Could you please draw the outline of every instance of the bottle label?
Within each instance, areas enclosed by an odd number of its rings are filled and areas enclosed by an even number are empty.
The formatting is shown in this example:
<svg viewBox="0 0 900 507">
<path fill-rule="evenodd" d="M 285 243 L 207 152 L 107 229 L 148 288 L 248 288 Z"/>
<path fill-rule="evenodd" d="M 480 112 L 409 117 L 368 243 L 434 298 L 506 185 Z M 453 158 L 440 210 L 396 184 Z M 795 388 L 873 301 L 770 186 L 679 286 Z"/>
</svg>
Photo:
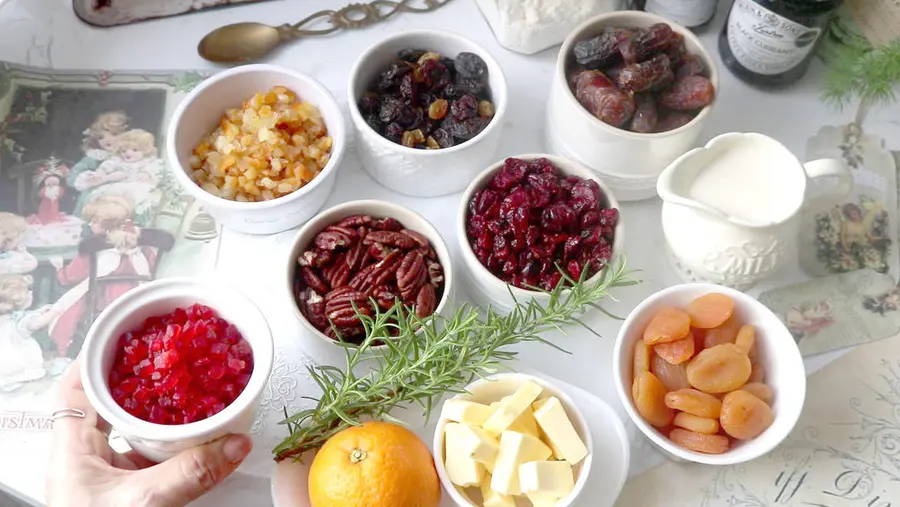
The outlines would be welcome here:
<svg viewBox="0 0 900 507">
<path fill-rule="evenodd" d="M 727 29 L 729 46 L 736 60 L 747 69 L 758 74 L 775 75 L 784 73 L 800 64 L 811 52 L 821 31 L 819 28 L 810 28 L 779 15 L 769 10 L 752 0 L 735 0 L 728 20 Z"/>
<path fill-rule="evenodd" d="M 659 15 L 684 26 L 689 27 L 699 26 L 707 22 L 714 14 L 718 0 L 646 0 L 645 11 Z"/>
</svg>

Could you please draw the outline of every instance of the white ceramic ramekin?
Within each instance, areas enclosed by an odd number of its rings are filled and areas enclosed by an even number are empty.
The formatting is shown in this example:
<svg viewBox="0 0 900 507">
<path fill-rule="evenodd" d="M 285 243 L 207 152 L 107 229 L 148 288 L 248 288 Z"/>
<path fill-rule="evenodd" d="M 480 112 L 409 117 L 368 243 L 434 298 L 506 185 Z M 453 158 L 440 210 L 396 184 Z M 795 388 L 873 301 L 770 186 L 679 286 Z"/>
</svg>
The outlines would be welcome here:
<svg viewBox="0 0 900 507">
<path fill-rule="evenodd" d="M 466 233 L 466 223 L 469 211 L 468 206 L 474 194 L 489 183 L 490 179 L 504 167 L 505 158 L 492 164 L 475 177 L 463 193 L 457 213 L 457 236 L 462 256 L 462 272 L 469 288 L 469 296 L 482 307 L 490 306 L 502 313 L 509 312 L 515 305 L 515 301 L 526 302 L 532 298 L 542 303 L 549 302 L 549 295 L 543 292 L 527 290 L 509 285 L 492 274 L 476 257 Z M 527 154 L 508 157 L 528 160 L 547 157 L 562 173 L 596 181 L 607 198 L 608 207 L 619 209 L 620 215 L 616 228 L 612 248 L 612 258 L 609 262 L 614 262 L 623 251 L 624 237 L 624 227 L 618 202 L 612 192 L 596 174 L 577 162 L 561 157 L 543 154 Z M 599 271 L 587 283 L 593 282 L 602 275 Z"/>
<path fill-rule="evenodd" d="M 559 399 L 567 415 L 589 452 L 585 458 L 574 467 L 576 477 L 574 489 L 568 496 L 561 499 L 556 503 L 556 507 L 567 507 L 575 503 L 589 478 L 593 461 L 593 439 L 586 419 L 571 397 L 559 388 L 543 379 L 531 375 L 516 373 L 504 373 L 490 376 L 476 381 L 465 388 L 466 393 L 456 395 L 455 397 L 484 404 L 488 404 L 499 401 L 504 397 L 512 394 L 521 386 L 530 380 L 538 384 L 544 389 L 538 399 L 555 397 Z M 444 487 L 457 506 L 464 507 L 481 507 L 479 503 L 469 497 L 464 489 L 459 488 L 451 482 L 445 466 L 445 447 L 444 429 L 449 421 L 441 416 L 437 422 L 433 440 L 432 452 L 439 478 Z"/>
<path fill-rule="evenodd" d="M 675 31 L 683 35 L 688 52 L 700 56 L 707 66 L 710 80 L 719 94 L 719 80 L 715 61 L 696 36 L 689 30 L 654 14 L 640 11 L 626 10 L 603 14 L 586 21 L 572 32 L 562 44 L 558 56 L 547 107 L 545 134 L 548 151 L 575 159 L 599 173 L 622 200 L 636 200 L 655 197 L 655 181 L 660 172 L 671 162 L 694 146 L 716 102 L 703 109 L 690 123 L 671 131 L 648 134 L 635 133 L 608 125 L 592 115 L 578 102 L 570 88 L 567 75 L 573 63 L 572 50 L 577 42 L 600 34 L 606 26 L 645 27 L 658 23 L 667 23 Z"/>
<path fill-rule="evenodd" d="M 719 285 L 704 283 L 690 283 L 669 287 L 653 294 L 638 305 L 628 316 L 619 331 L 613 353 L 613 377 L 619 397 L 632 421 L 650 440 L 668 456 L 687 461 L 712 465 L 730 465 L 750 461 L 771 451 L 787 437 L 797 423 L 804 404 L 806 392 L 806 373 L 801 355 L 793 337 L 776 315 L 752 297 L 742 292 Z M 676 444 L 642 418 L 635 407 L 632 396 L 634 343 L 642 339 L 643 331 L 656 311 L 664 307 L 683 308 L 695 298 L 711 292 L 723 293 L 735 301 L 734 313 L 742 324 L 756 326 L 756 358 L 763 366 L 765 373 L 764 381 L 774 392 L 774 402 L 772 406 L 775 416 L 773 424 L 755 439 L 734 443 L 731 449 L 724 454 L 714 455 L 690 451 Z"/>
<path fill-rule="evenodd" d="M 255 64 L 236 67 L 216 74 L 193 89 L 177 107 L 169 124 L 167 135 L 167 152 L 171 169 L 179 183 L 194 197 L 225 227 L 240 232 L 251 234 L 272 234 L 296 227 L 311 217 L 321 209 L 333 190 L 336 172 L 347 148 L 347 133 L 343 116 L 336 101 L 327 89 L 312 77 L 283 67 L 265 64 Z M 238 202 L 218 197 L 203 190 L 191 179 L 189 159 L 195 146 L 215 129 L 227 109 L 237 107 L 257 93 L 266 91 L 275 86 L 284 86 L 297 94 L 299 99 L 315 105 L 319 110 L 333 142 L 330 160 L 318 175 L 305 186 L 287 195 L 269 201 L 253 202 Z"/>
<path fill-rule="evenodd" d="M 274 349 L 272 336 L 267 322 L 259 308 L 248 298 L 233 288 L 215 281 L 189 278 L 166 278 L 147 283 L 131 290 L 117 299 L 99 315 L 89 330 L 82 351 L 82 382 L 87 397 L 100 416 L 112 425 L 134 450 L 151 460 L 161 462 L 188 448 L 208 442 L 230 433 L 248 433 L 252 424 L 253 415 L 272 370 Z M 254 367 L 248 384 L 232 404 L 213 416 L 194 423 L 179 425 L 163 425 L 147 422 L 129 414 L 114 401 L 108 387 L 108 375 L 116 354 L 120 336 L 124 333 L 139 327 L 149 317 L 165 314 L 179 308 L 185 308 L 196 303 L 206 305 L 216 311 L 220 317 L 237 327 L 252 349 Z"/>
<path fill-rule="evenodd" d="M 383 185 L 401 194 L 419 197 L 441 196 L 458 192 L 466 186 L 482 167 L 486 166 L 495 156 L 507 107 L 508 95 L 505 75 L 496 60 L 483 48 L 470 40 L 449 32 L 433 30 L 410 30 L 397 33 L 372 46 L 359 57 L 351 72 L 348 87 L 348 99 L 351 119 L 358 134 L 357 153 L 363 165 L 372 177 Z M 384 138 L 366 123 L 357 106 L 358 100 L 369 88 L 374 78 L 396 59 L 398 51 L 409 48 L 422 48 L 453 58 L 461 52 L 472 52 L 484 60 L 488 68 L 491 99 L 495 107 L 495 115 L 483 131 L 468 141 L 452 147 L 434 150 L 423 150 L 406 147 Z"/>
<path fill-rule="evenodd" d="M 447 245 L 435 227 L 424 217 L 412 210 L 401 205 L 379 200 L 360 200 L 343 203 L 323 211 L 310 220 L 297 232 L 286 260 L 284 289 L 293 313 L 302 324 L 305 331 L 302 335 L 308 344 L 319 357 L 330 356 L 329 350 L 338 350 L 343 355 L 343 347 L 312 325 L 301 312 L 294 295 L 294 276 L 298 265 L 297 258 L 310 247 L 315 236 L 327 227 L 349 216 L 360 214 L 367 214 L 377 218 L 386 217 L 395 218 L 406 228 L 424 235 L 430 242 L 435 251 L 442 266 L 444 274 L 444 292 L 435 309 L 435 314 L 440 314 L 452 298 L 453 288 L 453 267 Z"/>
</svg>

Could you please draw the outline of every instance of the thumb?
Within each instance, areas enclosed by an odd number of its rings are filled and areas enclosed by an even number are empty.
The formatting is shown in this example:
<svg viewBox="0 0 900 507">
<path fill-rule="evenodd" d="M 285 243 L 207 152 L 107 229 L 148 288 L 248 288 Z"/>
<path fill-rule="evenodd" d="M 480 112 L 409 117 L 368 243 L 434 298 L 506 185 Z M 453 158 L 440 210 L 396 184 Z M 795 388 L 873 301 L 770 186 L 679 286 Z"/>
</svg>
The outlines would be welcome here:
<svg viewBox="0 0 900 507">
<path fill-rule="evenodd" d="M 160 464 L 139 472 L 151 505 L 163 507 L 182 507 L 195 500 L 219 484 L 236 469 L 252 449 L 252 441 L 248 435 L 231 435 L 206 444 L 187 450 Z"/>
</svg>

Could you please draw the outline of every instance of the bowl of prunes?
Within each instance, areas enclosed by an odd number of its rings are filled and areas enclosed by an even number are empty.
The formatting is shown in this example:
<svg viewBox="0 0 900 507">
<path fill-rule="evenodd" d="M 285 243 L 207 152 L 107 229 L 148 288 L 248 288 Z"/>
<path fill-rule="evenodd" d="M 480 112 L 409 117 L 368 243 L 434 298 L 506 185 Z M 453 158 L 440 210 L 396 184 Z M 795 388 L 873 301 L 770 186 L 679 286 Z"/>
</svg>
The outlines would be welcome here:
<svg viewBox="0 0 900 507">
<path fill-rule="evenodd" d="M 634 200 L 655 196 L 655 179 L 668 164 L 693 147 L 714 104 L 719 84 L 714 60 L 691 31 L 654 14 L 637 11 L 619 11 L 598 16 L 584 23 L 567 38 L 561 48 L 548 104 L 546 133 L 548 146 L 552 152 L 572 157 L 600 173 L 623 200 Z"/>
<path fill-rule="evenodd" d="M 507 104 L 507 89 L 505 77 L 498 63 L 488 52 L 474 42 L 452 33 L 432 30 L 403 31 L 377 43 L 362 54 L 351 71 L 348 92 L 351 117 L 358 134 L 357 153 L 364 167 L 375 180 L 394 191 L 410 196 L 425 197 L 445 195 L 461 191 L 483 167 L 493 159 L 499 142 L 500 130 Z"/>
</svg>

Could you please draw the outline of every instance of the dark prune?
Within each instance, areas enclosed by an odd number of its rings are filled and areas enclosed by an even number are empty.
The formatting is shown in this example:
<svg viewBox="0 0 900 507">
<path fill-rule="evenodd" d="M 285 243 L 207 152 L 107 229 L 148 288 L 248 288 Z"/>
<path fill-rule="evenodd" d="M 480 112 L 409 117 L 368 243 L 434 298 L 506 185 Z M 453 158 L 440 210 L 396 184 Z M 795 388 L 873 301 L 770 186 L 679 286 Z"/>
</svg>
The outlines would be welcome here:
<svg viewBox="0 0 900 507">
<path fill-rule="evenodd" d="M 379 120 L 378 116 L 374 114 L 367 114 L 365 118 L 366 123 L 374 130 L 380 134 L 382 130 L 382 124 Z"/>
<path fill-rule="evenodd" d="M 413 77 L 413 73 L 407 73 L 401 78 L 399 87 L 400 95 L 408 104 L 415 105 L 417 102 L 417 87 Z"/>
<path fill-rule="evenodd" d="M 450 107 L 450 114 L 457 123 L 474 117 L 478 114 L 478 101 L 473 95 L 465 95 L 451 102 Z"/>
<path fill-rule="evenodd" d="M 715 93 L 713 85 L 706 77 L 697 75 L 683 77 L 677 80 L 667 89 L 659 95 L 659 105 L 675 111 L 693 111 L 704 107 L 712 102 Z"/>
<path fill-rule="evenodd" d="M 450 132 L 453 137 L 462 141 L 466 141 L 474 137 L 486 127 L 488 120 L 480 117 L 475 117 L 459 122 L 453 122 L 451 125 Z"/>
<path fill-rule="evenodd" d="M 677 39 L 678 35 L 672 30 L 670 26 L 664 23 L 653 24 L 647 31 L 635 34 L 627 40 L 618 45 L 620 53 L 626 64 L 631 64 L 640 62 L 645 60 L 657 53 L 668 49 L 673 42 Z"/>
<path fill-rule="evenodd" d="M 641 93 L 634 95 L 636 105 L 636 109 L 630 125 L 630 130 L 639 133 L 652 133 L 656 131 L 658 120 L 658 113 L 655 99 L 652 95 Z"/>
<path fill-rule="evenodd" d="M 662 115 L 657 124 L 656 132 L 663 132 L 676 129 L 692 121 L 694 117 L 692 114 L 684 112 L 673 111 Z"/>
<path fill-rule="evenodd" d="M 379 100 L 378 95 L 372 92 L 367 92 L 359 99 L 358 105 L 360 112 L 364 115 L 372 114 L 373 113 L 377 113 L 379 105 Z"/>
<path fill-rule="evenodd" d="M 582 71 L 581 75 L 576 78 L 576 87 L 575 94 L 577 99 L 589 112 L 602 121 L 613 126 L 620 127 L 628 122 L 634 113 L 635 105 L 633 97 L 629 94 L 616 88 L 614 84 L 604 75 L 598 71 Z"/>
<path fill-rule="evenodd" d="M 440 59 L 440 61 L 451 74 L 455 74 L 457 72 L 454 60 L 450 58 L 445 57 Z"/>
<path fill-rule="evenodd" d="M 418 91 L 417 93 L 418 105 L 424 108 L 426 108 L 433 102 L 439 98 L 434 95 L 423 91 Z"/>
<path fill-rule="evenodd" d="M 396 143 L 400 143 L 404 130 L 398 123 L 391 123 L 386 125 L 383 131 L 383 136 L 388 139 Z"/>
<path fill-rule="evenodd" d="M 574 46 L 573 51 L 574 56 L 577 63 L 589 69 L 601 69 L 618 62 L 621 56 L 618 49 L 620 41 L 614 33 L 604 33 L 594 37 L 577 42 Z"/>
<path fill-rule="evenodd" d="M 391 88 L 399 86 L 401 77 L 406 74 L 412 71 L 412 66 L 408 63 L 404 61 L 397 61 L 392 63 L 388 69 L 379 75 L 376 81 L 376 87 L 381 91 L 385 91 Z"/>
<path fill-rule="evenodd" d="M 455 142 L 452 135 L 446 130 L 442 128 L 436 128 L 431 134 L 431 138 L 432 136 L 441 148 L 446 148 L 454 146 Z"/>
<path fill-rule="evenodd" d="M 668 56 L 664 54 L 660 54 L 644 62 L 628 65 L 624 67 L 618 75 L 617 84 L 621 88 L 635 92 L 641 92 L 655 90 L 659 90 L 670 84 L 674 81 L 674 75 L 671 68 Z"/>
<path fill-rule="evenodd" d="M 408 49 L 403 49 L 398 52 L 398 57 L 402 60 L 412 63 L 417 62 L 419 58 L 427 52 L 426 50 L 410 48 L 406 48 Z"/>
<path fill-rule="evenodd" d="M 481 57 L 473 53 L 467 52 L 460 52 L 455 59 L 455 70 L 460 76 L 481 81 L 487 81 L 488 73 L 487 65 Z"/>
<path fill-rule="evenodd" d="M 428 118 L 424 118 L 418 127 L 427 135 L 429 135 L 436 129 L 437 122 Z"/>
<path fill-rule="evenodd" d="M 703 75 L 706 70 L 706 66 L 702 58 L 696 55 L 685 55 L 678 66 L 675 75 L 678 78 L 695 75 Z"/>
<path fill-rule="evenodd" d="M 404 103 L 397 97 L 388 95 L 382 97 L 378 114 L 380 121 L 385 124 L 393 122 L 399 118 L 401 113 L 401 109 L 405 107 Z"/>
</svg>

